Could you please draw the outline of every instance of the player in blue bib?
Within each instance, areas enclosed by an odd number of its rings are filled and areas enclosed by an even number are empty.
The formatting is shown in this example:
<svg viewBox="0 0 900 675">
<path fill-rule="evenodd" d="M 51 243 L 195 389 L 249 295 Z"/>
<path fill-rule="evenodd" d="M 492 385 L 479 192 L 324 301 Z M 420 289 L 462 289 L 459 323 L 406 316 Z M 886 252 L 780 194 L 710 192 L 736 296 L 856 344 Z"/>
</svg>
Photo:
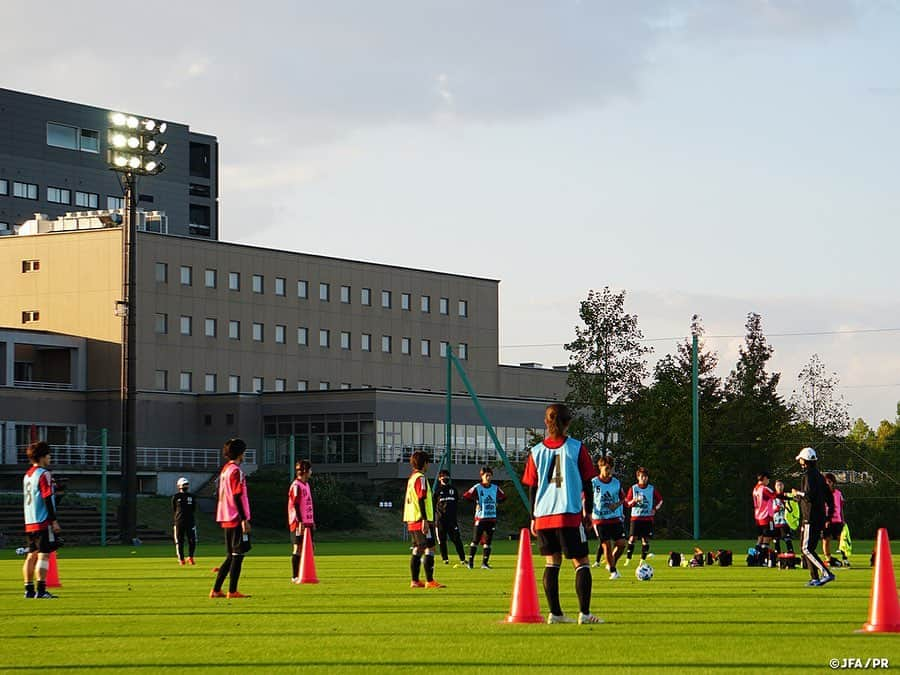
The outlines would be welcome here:
<svg viewBox="0 0 900 675">
<path fill-rule="evenodd" d="M 617 563 L 625 549 L 626 545 L 623 510 L 626 495 L 618 479 L 613 476 L 613 459 L 609 456 L 601 456 L 597 462 L 600 475 L 593 478 L 592 483 L 594 498 L 594 506 L 592 512 L 592 522 L 594 531 L 600 542 L 593 567 L 599 567 L 601 563 L 601 556 L 605 556 L 607 569 L 610 573 L 610 580 L 618 579 Z"/>
<path fill-rule="evenodd" d="M 51 459 L 51 446 L 43 440 L 31 444 L 27 450 L 27 455 L 32 465 L 23 477 L 23 505 L 27 548 L 28 552 L 23 567 L 23 575 L 25 587 L 24 598 L 53 599 L 57 597 L 46 590 L 46 580 L 49 568 L 50 555 L 58 546 L 57 535 L 60 531 L 55 508 L 55 485 L 48 469 Z M 38 583 L 35 588 L 35 576 Z"/>
<path fill-rule="evenodd" d="M 641 554 L 641 560 L 644 561 L 648 557 L 653 530 L 654 517 L 663 502 L 661 494 L 649 481 L 649 471 L 641 465 L 636 472 L 637 483 L 631 487 L 626 496 L 625 504 L 631 508 L 631 519 L 630 530 L 626 552 L 626 559 L 625 566 L 629 565 L 632 557 L 636 538 L 640 538 L 642 543 Z"/>
<path fill-rule="evenodd" d="M 491 467 L 485 465 L 481 467 L 480 474 L 481 482 L 474 485 L 462 495 L 468 501 L 474 501 L 476 506 L 473 536 L 469 550 L 468 566 L 471 570 L 474 566 L 474 558 L 479 543 L 483 544 L 483 554 L 482 569 L 490 569 L 489 561 L 491 550 L 492 539 L 495 531 L 498 513 L 497 508 L 498 503 L 506 499 L 505 493 L 496 485 L 492 483 L 493 473 Z"/>
</svg>

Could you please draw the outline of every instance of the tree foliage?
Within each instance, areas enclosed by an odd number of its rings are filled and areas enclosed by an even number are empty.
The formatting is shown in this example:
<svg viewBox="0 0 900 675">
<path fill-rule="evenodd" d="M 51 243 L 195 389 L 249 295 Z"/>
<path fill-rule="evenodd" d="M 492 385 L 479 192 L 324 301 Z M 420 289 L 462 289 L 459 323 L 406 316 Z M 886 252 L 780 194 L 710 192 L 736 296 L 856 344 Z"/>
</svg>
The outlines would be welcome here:
<svg viewBox="0 0 900 675">
<path fill-rule="evenodd" d="M 835 391 L 839 381 L 836 373 L 828 373 L 818 354 L 814 354 L 798 375 L 798 388 L 793 391 L 790 402 L 791 409 L 797 420 L 807 422 L 813 430 L 824 435 L 839 435 L 850 429 L 849 404 L 845 402 L 842 395 L 838 396 Z"/>
</svg>

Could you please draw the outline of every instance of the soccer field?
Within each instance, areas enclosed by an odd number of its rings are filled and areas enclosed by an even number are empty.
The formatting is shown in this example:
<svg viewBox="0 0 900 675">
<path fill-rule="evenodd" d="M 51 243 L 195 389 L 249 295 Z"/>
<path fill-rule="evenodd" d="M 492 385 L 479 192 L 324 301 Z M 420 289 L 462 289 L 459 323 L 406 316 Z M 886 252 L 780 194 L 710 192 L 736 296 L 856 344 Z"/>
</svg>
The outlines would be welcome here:
<svg viewBox="0 0 900 675">
<path fill-rule="evenodd" d="M 203 543 L 195 567 L 178 567 L 171 546 L 62 549 L 59 556 L 60 587 L 57 600 L 37 601 L 22 598 L 21 560 L 8 549 L 0 552 L 5 591 L 0 595 L 0 670 L 7 672 L 48 668 L 55 672 L 95 669 L 153 671 L 176 667 L 196 672 L 231 672 L 241 665 L 260 671 L 389 672 L 478 668 L 490 672 L 515 672 L 553 665 L 586 670 L 612 667 L 625 672 L 752 672 L 766 666 L 801 672 L 828 672 L 830 658 L 888 658 L 893 669 L 900 667 L 900 635 L 862 635 L 854 633 L 867 619 L 872 576 L 867 555 L 855 555 L 852 568 L 837 570 L 837 582 L 822 588 L 806 588 L 807 572 L 745 567 L 746 542 L 708 542 L 712 549 L 726 544 L 736 552 L 734 567 L 667 568 L 665 551 L 691 549 L 687 542 L 654 542 L 654 580 L 637 582 L 632 567 L 622 567 L 622 579 L 610 582 L 604 570 L 594 569 L 593 611 L 607 621 L 599 626 L 506 624 L 515 572 L 516 542 L 497 542 L 492 570 L 470 570 L 437 564 L 436 579 L 448 586 L 438 590 L 409 589 L 408 550 L 403 543 L 319 543 L 315 556 L 319 585 L 290 585 L 289 545 L 257 544 L 245 560 L 240 590 L 253 596 L 242 600 L 208 599 L 213 569 L 224 557 L 221 543 Z M 560 574 L 563 610 L 578 616 L 570 566 Z M 539 591 L 543 560 L 534 556 Z M 870 544 L 857 541 L 857 551 L 871 551 Z"/>
</svg>

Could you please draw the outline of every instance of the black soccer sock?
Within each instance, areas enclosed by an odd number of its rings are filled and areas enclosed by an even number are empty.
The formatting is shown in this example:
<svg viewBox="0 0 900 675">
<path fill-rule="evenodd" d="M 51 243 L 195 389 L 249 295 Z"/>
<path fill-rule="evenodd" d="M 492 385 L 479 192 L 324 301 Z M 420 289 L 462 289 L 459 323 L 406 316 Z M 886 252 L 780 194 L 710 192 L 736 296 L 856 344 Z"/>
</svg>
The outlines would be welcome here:
<svg viewBox="0 0 900 675">
<path fill-rule="evenodd" d="M 37 595 L 43 595 L 46 591 L 46 581 L 44 580 L 38 580 L 37 585 Z"/>
<path fill-rule="evenodd" d="M 788 552 L 793 553 L 794 553 L 792 538 L 788 535 L 785 539 L 785 541 Z"/>
<path fill-rule="evenodd" d="M 642 544 L 641 549 L 641 559 L 644 560 L 646 559 L 648 553 L 650 548 L 649 544 Z"/>
<path fill-rule="evenodd" d="M 590 606 L 592 590 L 592 577 L 589 566 L 586 564 L 576 568 L 575 579 L 575 588 L 579 603 L 580 612 L 585 615 L 590 614 Z"/>
<path fill-rule="evenodd" d="M 435 558 L 433 553 L 425 553 L 423 565 L 425 573 L 426 581 L 429 582 L 433 581 L 434 577 Z"/>
<path fill-rule="evenodd" d="M 25 593 L 27 597 L 33 597 L 35 594 L 35 585 L 33 581 L 25 583 Z"/>
<path fill-rule="evenodd" d="M 474 558 L 477 551 L 477 543 L 471 543 L 469 549 L 469 557 L 468 561 L 470 566 L 474 564 Z"/>
<path fill-rule="evenodd" d="M 626 557 L 629 561 L 631 559 L 633 554 L 634 548 L 635 547 L 634 542 L 630 542 L 627 544 L 626 551 Z"/>
<path fill-rule="evenodd" d="M 551 614 L 559 616 L 563 614 L 560 604 L 559 595 L 559 575 L 560 569 L 558 565 L 547 565 L 544 570 L 543 579 L 543 585 L 545 594 Z"/>
<path fill-rule="evenodd" d="M 410 564 L 411 577 L 412 581 L 419 581 L 420 572 L 421 566 L 421 557 L 415 553 L 411 555 Z"/>
<path fill-rule="evenodd" d="M 238 584 L 241 572 L 244 555 L 232 555 L 233 559 L 230 572 L 229 583 L 229 593 L 235 593 L 238 589 Z"/>
<path fill-rule="evenodd" d="M 781 552 L 781 540 L 779 539 L 774 542 L 774 547 L 776 554 L 780 554 Z"/>
<path fill-rule="evenodd" d="M 448 549 L 446 539 L 445 535 L 440 537 L 439 548 L 442 561 L 447 562 L 448 560 Z"/>
<path fill-rule="evenodd" d="M 232 562 L 230 554 L 220 566 L 214 585 L 213 590 L 220 593 L 225 579 L 228 575 L 230 571 Z"/>
<path fill-rule="evenodd" d="M 297 554 L 292 554 L 291 558 L 292 568 L 292 578 L 297 578 L 299 575 L 299 568 L 301 555 Z"/>
<path fill-rule="evenodd" d="M 601 561 L 603 554 L 603 548 L 602 544 L 598 546 L 598 547 L 596 555 L 596 562 L 598 565 L 602 562 Z"/>
<path fill-rule="evenodd" d="M 193 558 L 195 553 L 196 547 L 196 537 L 190 537 L 189 540 L 189 558 Z"/>
<path fill-rule="evenodd" d="M 461 540 L 458 533 L 454 542 L 457 553 L 460 561 L 463 562 L 465 561 L 465 556 L 464 549 Z"/>
<path fill-rule="evenodd" d="M 491 546 L 486 544 L 483 548 L 483 564 L 486 565 L 488 564 L 491 553 Z"/>
</svg>

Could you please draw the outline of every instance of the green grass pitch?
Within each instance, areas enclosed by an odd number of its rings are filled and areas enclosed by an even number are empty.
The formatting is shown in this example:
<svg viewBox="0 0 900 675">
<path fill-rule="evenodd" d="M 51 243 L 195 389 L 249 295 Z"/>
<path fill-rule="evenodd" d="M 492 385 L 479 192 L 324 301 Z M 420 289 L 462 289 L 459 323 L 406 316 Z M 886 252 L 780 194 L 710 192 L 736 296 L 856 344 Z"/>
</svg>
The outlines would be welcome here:
<svg viewBox="0 0 900 675">
<path fill-rule="evenodd" d="M 319 543 L 315 554 L 319 585 L 290 585 L 289 545 L 256 544 L 245 561 L 240 590 L 253 596 L 244 600 L 208 599 L 213 569 L 224 556 L 221 542 L 202 542 L 195 567 L 178 567 L 172 546 L 73 548 L 59 551 L 60 599 L 47 601 L 24 600 L 21 588 L 21 559 L 5 548 L 0 554 L 4 590 L 0 597 L 0 671 L 83 672 L 87 670 L 153 672 L 175 667 L 188 672 L 233 672 L 240 666 L 252 666 L 248 672 L 393 672 L 433 670 L 452 672 L 515 672 L 554 665 L 586 671 L 613 668 L 625 672 L 750 672 L 769 667 L 796 672 L 828 672 L 831 658 L 888 658 L 893 669 L 900 667 L 900 635 L 861 635 L 854 632 L 867 620 L 872 573 L 868 565 L 869 544 L 858 542 L 852 569 L 837 570 L 838 581 L 820 589 L 804 587 L 807 571 L 747 568 L 744 563 L 747 542 L 705 542 L 710 548 L 727 547 L 735 551 L 734 567 L 667 568 L 668 550 L 690 551 L 687 542 L 655 542 L 654 580 L 637 582 L 632 567 L 622 567 L 622 579 L 610 582 L 603 569 L 594 569 L 593 611 L 607 621 L 604 625 L 506 625 L 516 565 L 516 542 L 497 542 L 491 571 L 458 569 L 438 563 L 435 577 L 448 586 L 439 590 L 409 589 L 408 550 L 403 543 Z M 567 613 L 578 615 L 571 567 L 566 565 L 561 574 L 562 604 Z M 539 589 L 543 559 L 534 557 Z"/>
</svg>

